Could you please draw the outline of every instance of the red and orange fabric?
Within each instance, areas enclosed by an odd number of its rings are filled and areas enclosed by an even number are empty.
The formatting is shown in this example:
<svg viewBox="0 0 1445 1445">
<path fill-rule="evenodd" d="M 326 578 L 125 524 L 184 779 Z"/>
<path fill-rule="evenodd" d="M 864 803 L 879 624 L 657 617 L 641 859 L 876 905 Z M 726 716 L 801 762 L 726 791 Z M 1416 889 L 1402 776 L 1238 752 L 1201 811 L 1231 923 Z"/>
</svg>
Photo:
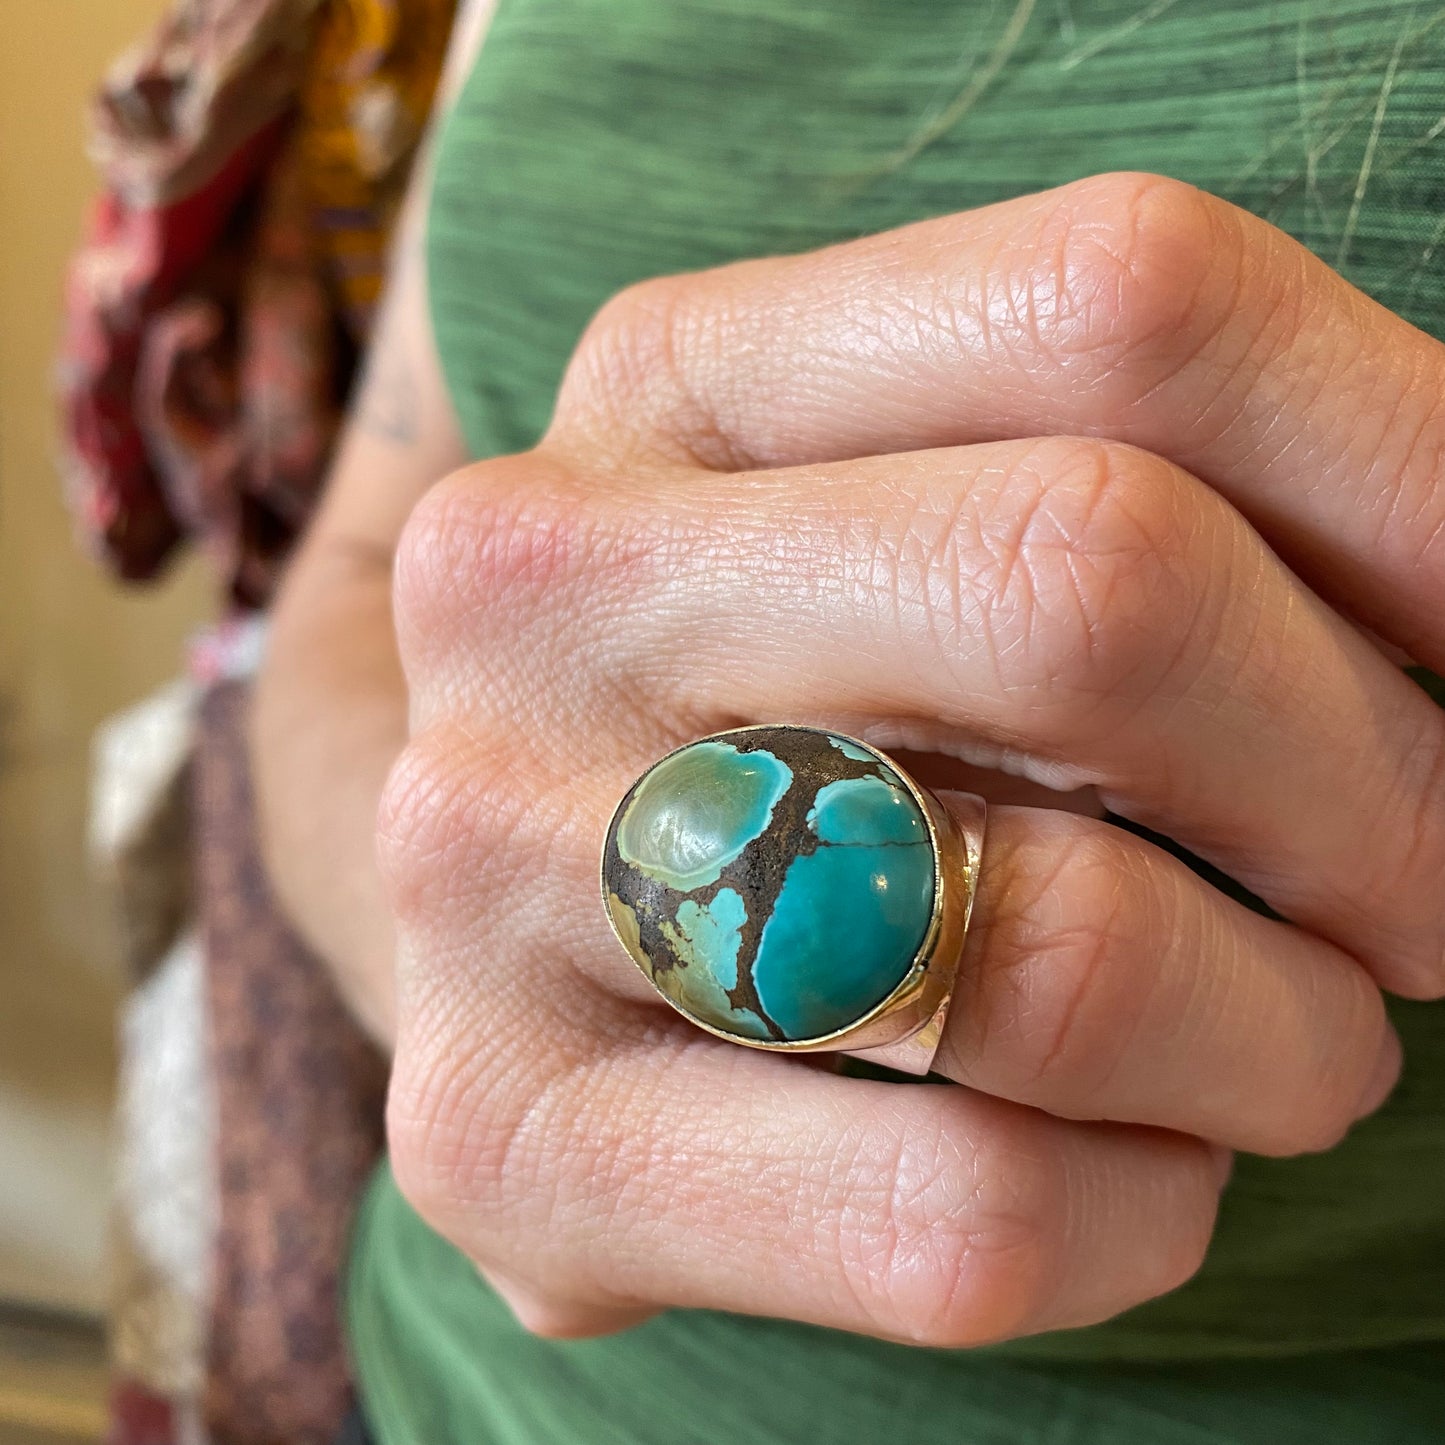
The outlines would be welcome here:
<svg viewBox="0 0 1445 1445">
<path fill-rule="evenodd" d="M 207 639 L 220 660 L 192 669 L 204 685 L 218 672 L 243 677 L 260 627 L 239 615 L 266 605 L 285 555 L 313 509 L 380 290 L 388 240 L 441 68 L 456 0 L 177 0 L 155 30 L 112 68 L 91 111 L 91 150 L 105 184 L 70 272 L 60 375 L 66 483 L 87 546 L 125 579 L 154 577 L 183 544 L 198 546 L 217 566 L 230 622 Z M 247 772 L 244 683 L 210 689 L 195 718 L 190 795 L 172 841 L 192 901 L 199 1016 L 143 1007 L 124 1045 L 123 1076 L 143 1078 L 147 1054 L 170 1056 L 168 1029 L 186 1032 L 206 1087 L 163 1120 L 170 1170 L 146 1167 L 144 1131 L 119 1128 L 118 1163 L 139 1189 L 198 1159 L 186 1199 L 117 1198 L 111 1445 L 174 1445 L 204 1438 L 216 1445 L 323 1445 L 339 1426 L 350 1392 L 334 1295 L 352 1198 L 379 1146 L 383 1066 L 335 998 L 325 973 L 273 904 L 261 866 Z M 141 1246 L 146 1203 L 179 1207 L 209 1201 L 191 1220 L 208 1287 Z M 185 984 L 189 957 L 180 943 L 149 978 Z M 195 1149 L 176 1150 L 176 1132 L 188 1130 Z"/>
<path fill-rule="evenodd" d="M 91 149 L 106 184 L 70 273 L 61 376 L 68 494 L 87 544 L 123 577 L 140 580 L 157 573 L 185 538 L 213 558 L 232 600 L 242 608 L 265 605 L 284 556 L 314 502 L 381 284 L 387 241 L 439 74 L 456 0 L 180 0 L 151 36 L 115 65 L 93 107 Z"/>
</svg>

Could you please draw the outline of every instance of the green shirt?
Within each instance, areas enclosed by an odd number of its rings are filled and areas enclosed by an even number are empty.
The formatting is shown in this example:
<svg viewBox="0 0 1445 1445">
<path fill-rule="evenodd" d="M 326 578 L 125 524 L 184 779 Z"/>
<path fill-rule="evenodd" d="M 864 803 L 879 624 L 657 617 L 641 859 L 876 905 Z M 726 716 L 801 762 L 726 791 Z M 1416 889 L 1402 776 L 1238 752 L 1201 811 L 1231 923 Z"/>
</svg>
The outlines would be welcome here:
<svg viewBox="0 0 1445 1445">
<path fill-rule="evenodd" d="M 531 446 L 546 424 L 563 366 L 588 318 L 609 295 L 640 278 L 769 253 L 797 251 L 1119 168 L 1174 174 L 1234 201 L 1288 230 L 1378 300 L 1439 337 L 1445 327 L 1445 6 L 1385 0 L 1038 0 L 1015 43 L 1004 45 L 1011 21 L 1030 7 L 986 0 L 503 0 L 440 149 L 428 239 L 432 312 L 448 384 L 472 452 L 481 457 Z M 1240 1158 L 1206 1267 L 1187 1287 L 1102 1326 L 972 1353 L 913 1350 L 803 1325 L 677 1311 L 614 1339 L 561 1344 L 525 1336 L 464 1260 L 411 1213 L 383 1170 L 359 1215 L 348 1314 L 362 1395 L 382 1445 L 769 1445 L 773 1442 L 1055 1445 L 1445 1440 L 1445 1008 L 1394 1003 L 1408 1069 L 1391 1103 L 1330 1154 L 1286 1161 Z"/>
</svg>

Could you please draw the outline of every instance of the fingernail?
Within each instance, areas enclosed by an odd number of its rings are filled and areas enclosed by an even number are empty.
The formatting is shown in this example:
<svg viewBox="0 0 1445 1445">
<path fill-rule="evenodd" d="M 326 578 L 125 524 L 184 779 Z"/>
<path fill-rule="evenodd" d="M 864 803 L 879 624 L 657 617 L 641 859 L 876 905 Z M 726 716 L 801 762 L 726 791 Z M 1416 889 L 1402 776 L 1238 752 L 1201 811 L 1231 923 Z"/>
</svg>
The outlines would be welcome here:
<svg viewBox="0 0 1445 1445">
<path fill-rule="evenodd" d="M 1235 1158 L 1234 1151 L 1221 1145 L 1210 1143 L 1208 1147 L 1214 1167 L 1218 1187 L 1222 1190 L 1227 1184 L 1231 1176 Z"/>
<path fill-rule="evenodd" d="M 1403 1059 L 1402 1049 L 1398 1036 L 1392 1028 L 1387 1028 L 1376 1063 L 1361 1097 L 1356 1117 L 1363 1117 L 1374 1112 L 1385 1102 L 1398 1081 Z"/>
</svg>

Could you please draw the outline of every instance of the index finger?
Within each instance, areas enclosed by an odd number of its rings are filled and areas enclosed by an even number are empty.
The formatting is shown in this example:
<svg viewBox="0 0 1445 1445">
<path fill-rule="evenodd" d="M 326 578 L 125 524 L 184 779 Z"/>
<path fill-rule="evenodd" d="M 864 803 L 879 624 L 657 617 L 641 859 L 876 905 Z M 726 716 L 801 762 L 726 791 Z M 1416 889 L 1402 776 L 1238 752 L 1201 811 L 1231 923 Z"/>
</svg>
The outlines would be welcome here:
<svg viewBox="0 0 1445 1445">
<path fill-rule="evenodd" d="M 1445 666 L 1445 346 L 1368 299 L 1286 234 L 1230 204 L 1166 177 L 1109 175 L 804 255 L 746 263 L 637 286 L 604 308 L 566 379 L 551 440 L 562 447 L 602 416 L 615 443 L 694 459 L 721 470 L 789 465 L 1044 434 L 1102 435 L 1159 453 L 1210 483 L 1241 510 L 1315 590 L 1432 668 Z"/>
</svg>

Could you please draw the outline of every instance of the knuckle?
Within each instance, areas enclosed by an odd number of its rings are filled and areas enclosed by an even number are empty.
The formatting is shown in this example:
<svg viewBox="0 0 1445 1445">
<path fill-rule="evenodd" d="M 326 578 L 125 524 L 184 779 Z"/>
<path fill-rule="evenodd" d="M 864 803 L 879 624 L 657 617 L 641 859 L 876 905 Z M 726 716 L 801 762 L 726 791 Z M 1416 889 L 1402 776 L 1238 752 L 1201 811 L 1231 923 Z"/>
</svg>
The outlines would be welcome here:
<svg viewBox="0 0 1445 1445">
<path fill-rule="evenodd" d="M 626 411 L 630 402 L 656 395 L 657 387 L 675 375 L 677 358 L 675 346 L 678 310 L 682 303 L 680 278 L 659 276 L 629 286 L 606 301 L 585 329 L 565 373 L 559 393 L 558 416 L 566 420 L 601 415 L 610 420 L 617 413 Z"/>
<path fill-rule="evenodd" d="M 1154 360 L 1189 353 L 1221 325 L 1229 310 L 1217 280 L 1237 270 L 1238 228 L 1227 205 L 1186 183 L 1158 175 L 1119 173 L 1092 177 L 1062 188 L 1040 237 L 1032 311 L 1040 344 L 1061 360 L 1082 359 L 1096 367 L 1113 369 L 1140 356 Z"/>
<path fill-rule="evenodd" d="M 735 462 L 716 421 L 693 385 L 693 375 L 714 349 L 709 339 L 716 326 L 713 310 L 699 301 L 697 277 L 682 275 L 651 278 L 628 288 L 607 301 L 586 329 L 564 375 L 550 437 L 563 441 L 578 436 L 589 447 L 626 445 L 645 435 L 652 447 L 689 461 L 730 466 Z"/>
<path fill-rule="evenodd" d="M 1214 1234 L 1218 1211 L 1219 1194 L 1209 1183 L 1201 1182 L 1186 1202 L 1173 1213 L 1164 1242 L 1155 1256 L 1151 1277 L 1144 1280 L 1144 1298 L 1156 1298 L 1180 1288 L 1195 1276 L 1203 1266 Z"/>
<path fill-rule="evenodd" d="M 596 543 L 597 513 L 584 505 L 581 491 L 557 462 L 537 451 L 469 466 L 434 485 L 411 512 L 398 546 L 393 594 L 398 630 L 407 661 L 440 656 L 464 634 L 469 642 L 505 631 L 506 625 L 553 597 L 579 575 Z"/>
<path fill-rule="evenodd" d="M 907 1133 L 885 1177 L 885 1197 L 852 1214 L 851 1248 L 869 1280 L 880 1329 L 913 1342 L 938 1347 L 962 1347 L 1008 1338 L 1022 1332 L 1039 1306 L 1052 1248 L 1038 1202 L 1051 1197 L 1039 1155 L 1027 1150 L 1007 1154 L 995 1144 L 986 1153 L 962 1131 L 945 1127 Z"/>
<path fill-rule="evenodd" d="M 1040 726 L 1048 737 L 1050 710 L 1067 729 L 1066 740 L 1077 742 L 1081 702 L 1106 709 L 1112 725 L 1121 711 L 1155 694 L 1197 637 L 1211 598 L 1209 571 L 1197 565 L 1185 491 L 1169 463 L 1125 444 L 1052 438 L 1017 450 L 988 493 L 980 493 L 973 575 L 967 588 L 983 612 L 984 632 L 1003 685 L 1038 700 Z"/>
<path fill-rule="evenodd" d="M 1009 1087 L 1026 1093 L 1044 1081 L 1064 1079 L 1079 1110 L 1086 1113 L 1109 1082 L 1130 1036 L 1149 1008 L 1149 987 L 1137 964 L 1150 952 L 1146 943 L 1152 911 L 1150 889 L 1140 886 L 1128 854 L 1102 828 L 1062 813 L 1040 820 L 1030 847 L 996 858 L 988 906 L 978 909 L 979 931 L 971 943 L 977 961 L 974 1038 L 969 1051 L 993 1059 L 992 1068 L 1010 1070 Z"/>
<path fill-rule="evenodd" d="M 397 1050 L 388 1098 L 386 1125 L 390 1163 L 399 1192 L 427 1224 L 465 1248 L 499 1219 L 509 1196 L 507 1162 L 517 1126 L 493 1071 L 463 1059 L 444 1030 L 434 1039 L 418 1040 L 414 1021 L 409 1042 Z"/>
<path fill-rule="evenodd" d="M 508 882 L 537 862 L 531 842 L 546 800 L 531 794 L 521 783 L 515 760 L 505 749 L 486 747 L 454 723 L 440 722 L 412 738 L 384 785 L 377 820 L 377 854 L 391 909 L 403 926 L 433 928 L 448 924 L 460 899 L 470 900 L 480 913 L 487 899 L 505 892 Z"/>
<path fill-rule="evenodd" d="M 399 1191 L 427 1222 L 468 1250 L 483 1244 L 489 1259 L 505 1256 L 507 1240 L 546 1228 L 549 1197 L 545 1183 L 566 1150 L 567 1121 L 558 1113 L 555 1062 L 538 1057 L 527 1040 L 499 1038 L 495 1019 L 485 1002 L 454 989 L 435 989 L 403 1015 L 387 1101 L 386 1121 L 389 1156 Z"/>
<path fill-rule="evenodd" d="M 1252 1142 L 1255 1152 L 1279 1158 L 1326 1151 L 1336 1147 L 1358 1120 L 1365 1091 L 1370 1084 L 1373 1067 L 1391 1027 L 1382 994 L 1363 971 L 1352 962 L 1341 960 L 1329 985 L 1333 997 L 1310 1000 L 1295 1057 L 1300 1061 L 1274 1091 L 1273 1107 L 1261 1107 L 1255 1124 L 1260 1136 Z M 1334 1018 L 1334 1028 L 1320 1028 L 1320 1019 Z"/>
</svg>

